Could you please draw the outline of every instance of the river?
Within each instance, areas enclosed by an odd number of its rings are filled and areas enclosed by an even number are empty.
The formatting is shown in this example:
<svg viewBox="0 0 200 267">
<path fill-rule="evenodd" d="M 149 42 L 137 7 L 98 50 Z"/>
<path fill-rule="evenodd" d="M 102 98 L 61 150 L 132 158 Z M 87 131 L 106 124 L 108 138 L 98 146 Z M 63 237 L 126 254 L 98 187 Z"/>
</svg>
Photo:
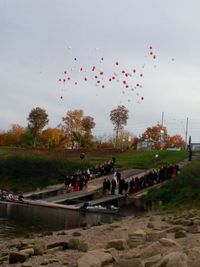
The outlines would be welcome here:
<svg viewBox="0 0 200 267">
<path fill-rule="evenodd" d="M 65 230 L 79 227 L 85 222 L 90 225 L 97 225 L 100 223 L 112 223 L 115 219 L 117 215 L 106 214 L 86 213 L 86 214 L 78 211 L 66 210 L 62 209 L 48 208 L 33 206 L 19 205 L 12 203 L 4 203 L 0 202 L 0 237 L 5 237 L 24 236 L 28 234 L 48 231 L 52 231 Z"/>
</svg>

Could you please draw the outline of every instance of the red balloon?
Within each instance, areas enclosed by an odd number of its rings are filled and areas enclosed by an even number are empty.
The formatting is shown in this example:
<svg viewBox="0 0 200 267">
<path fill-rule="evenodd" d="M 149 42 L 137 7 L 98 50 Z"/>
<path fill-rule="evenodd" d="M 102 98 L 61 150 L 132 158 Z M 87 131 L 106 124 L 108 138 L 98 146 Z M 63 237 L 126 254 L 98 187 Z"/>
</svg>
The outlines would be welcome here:
<svg viewBox="0 0 200 267">
<path fill-rule="evenodd" d="M 77 61 L 77 58 L 75 56 L 74 61 Z"/>
<path fill-rule="evenodd" d="M 139 87 L 139 84 L 136 84 L 137 87 Z"/>
<path fill-rule="evenodd" d="M 80 71 L 83 71 L 83 68 L 81 66 Z"/>
<path fill-rule="evenodd" d="M 141 100 L 144 100 L 144 97 L 141 97 Z"/>
<path fill-rule="evenodd" d="M 115 76 L 113 76 L 112 79 L 115 80 Z"/>
<path fill-rule="evenodd" d="M 127 88 L 130 86 L 126 85 L 126 89 Z"/>
<path fill-rule="evenodd" d="M 66 79 L 63 79 L 64 84 L 66 81 Z"/>
<path fill-rule="evenodd" d="M 126 84 L 126 81 L 124 79 L 123 84 Z"/>
<path fill-rule="evenodd" d="M 119 62 L 117 60 L 115 64 L 118 66 L 119 64 Z"/>
<path fill-rule="evenodd" d="M 136 71 L 137 70 L 133 69 L 133 73 L 136 73 Z"/>
<path fill-rule="evenodd" d="M 97 83 L 100 83 L 100 80 L 98 80 Z"/>
<path fill-rule="evenodd" d="M 60 96 L 60 99 L 63 100 L 63 96 Z"/>
<path fill-rule="evenodd" d="M 93 72 L 95 70 L 95 66 L 93 66 L 92 69 Z"/>
<path fill-rule="evenodd" d="M 95 75 L 95 79 L 99 78 L 97 77 L 99 76 Z"/>
<path fill-rule="evenodd" d="M 64 74 L 67 74 L 67 71 L 64 71 Z"/>
<path fill-rule="evenodd" d="M 151 50 L 150 55 L 153 55 L 153 52 Z"/>
<path fill-rule="evenodd" d="M 130 75 L 127 73 L 125 73 L 125 76 L 128 77 Z"/>
<path fill-rule="evenodd" d="M 102 88 L 105 88 L 104 84 L 103 86 L 102 84 Z"/>
<path fill-rule="evenodd" d="M 86 81 L 89 79 L 86 77 L 83 79 Z"/>
<path fill-rule="evenodd" d="M 103 75 L 103 72 L 100 72 L 100 75 Z"/>
<path fill-rule="evenodd" d="M 112 80 L 110 77 L 109 79 L 110 83 Z"/>
<path fill-rule="evenodd" d="M 156 59 L 156 55 L 155 56 L 154 54 L 153 59 Z"/>
<path fill-rule="evenodd" d="M 122 71 L 123 75 L 125 72 L 123 69 Z"/>
<path fill-rule="evenodd" d="M 152 46 L 150 46 L 149 49 L 152 50 Z"/>
</svg>

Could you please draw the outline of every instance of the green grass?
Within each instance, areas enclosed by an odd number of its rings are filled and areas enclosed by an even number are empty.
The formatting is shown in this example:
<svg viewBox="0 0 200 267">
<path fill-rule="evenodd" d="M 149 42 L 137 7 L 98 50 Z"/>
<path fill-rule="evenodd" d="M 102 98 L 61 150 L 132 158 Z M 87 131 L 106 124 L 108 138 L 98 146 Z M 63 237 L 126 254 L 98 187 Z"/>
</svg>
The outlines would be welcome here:
<svg viewBox="0 0 200 267">
<path fill-rule="evenodd" d="M 28 150 L 12 149 L 0 148 L 0 188 L 12 189 L 14 191 L 31 191 L 36 189 L 37 187 L 42 188 L 51 184 L 62 183 L 64 179 L 64 176 L 73 174 L 76 170 L 83 170 L 89 167 L 99 164 L 103 164 L 111 159 L 113 155 L 113 151 L 105 153 L 105 157 L 101 152 L 101 156 L 95 156 L 95 153 L 87 152 L 84 160 L 80 160 L 79 154 L 72 157 L 52 152 L 47 155 L 39 153 L 38 155 L 32 153 Z M 138 168 L 142 169 L 155 168 L 164 165 L 178 162 L 187 157 L 187 151 L 182 151 L 128 151 L 124 152 L 118 152 L 115 154 L 116 160 L 116 168 Z M 158 159 L 154 156 L 158 154 Z"/>
<path fill-rule="evenodd" d="M 155 189 L 149 190 L 149 192 L 145 199 L 147 203 L 161 201 L 164 208 L 178 208 L 182 205 L 192 204 L 193 205 L 198 204 L 200 200 L 200 157 L 199 157 L 188 165 L 184 167 L 179 176 L 169 181 L 161 187 L 159 189 Z"/>
<path fill-rule="evenodd" d="M 134 168 L 145 169 L 152 168 L 156 168 L 164 165 L 173 164 L 182 160 L 187 157 L 187 151 L 163 151 L 165 150 L 159 151 L 154 150 L 152 151 L 131 151 L 117 156 L 117 164 L 119 167 Z M 159 155 L 156 158 L 155 155 Z"/>
</svg>

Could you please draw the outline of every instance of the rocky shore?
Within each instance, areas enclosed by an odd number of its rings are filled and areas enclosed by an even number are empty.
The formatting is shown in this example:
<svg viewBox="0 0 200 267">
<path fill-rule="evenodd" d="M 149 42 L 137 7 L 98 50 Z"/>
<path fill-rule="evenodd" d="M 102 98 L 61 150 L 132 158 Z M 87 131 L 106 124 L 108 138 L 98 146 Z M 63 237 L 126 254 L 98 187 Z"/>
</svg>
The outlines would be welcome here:
<svg viewBox="0 0 200 267">
<path fill-rule="evenodd" d="M 40 266 L 55 267 L 67 266 L 72 267 L 150 267 L 200 267 L 200 212 L 197 210 L 188 210 L 178 215 L 154 212 L 147 213 L 142 216 L 129 216 L 111 224 L 94 226 L 84 225 L 79 229 L 55 232 L 48 232 L 38 235 L 31 236 L 27 233 L 26 238 L 4 239 L 0 239 L 0 266 L 5 267 L 9 266 L 18 267 L 36 267 Z"/>
</svg>

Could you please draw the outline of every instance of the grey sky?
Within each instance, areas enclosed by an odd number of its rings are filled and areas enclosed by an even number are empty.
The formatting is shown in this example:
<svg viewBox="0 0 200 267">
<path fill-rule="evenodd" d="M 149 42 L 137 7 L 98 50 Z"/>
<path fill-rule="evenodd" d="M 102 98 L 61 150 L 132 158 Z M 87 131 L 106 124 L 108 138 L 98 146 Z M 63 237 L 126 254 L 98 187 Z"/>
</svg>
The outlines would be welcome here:
<svg viewBox="0 0 200 267">
<path fill-rule="evenodd" d="M 122 104 L 129 108 L 129 118 L 126 129 L 137 135 L 143 132 L 148 126 L 152 126 L 161 121 L 161 115 L 164 111 L 164 123 L 167 127 L 170 134 L 178 133 L 185 136 L 185 128 L 186 118 L 189 117 L 189 132 L 194 142 L 200 142 L 200 121 L 199 116 L 200 110 L 199 99 L 200 93 L 199 89 L 200 79 L 199 71 L 200 65 L 200 19 L 199 15 L 200 1 L 172 0 L 165 1 L 155 0 L 126 0 L 122 1 L 110 0 L 105 1 L 87 0 L 0 0 L 0 108 L 0 130 L 7 130 L 13 122 L 23 126 L 27 125 L 27 118 L 31 109 L 38 106 L 45 109 L 49 115 L 49 127 L 56 127 L 68 110 L 83 108 L 86 115 L 93 116 L 96 122 L 95 135 L 112 132 L 113 127 L 109 119 L 109 115 L 111 110 Z M 143 87 L 134 91 L 123 89 L 121 84 L 105 82 L 105 88 L 96 87 L 90 73 L 84 73 L 90 79 L 87 83 L 80 79 L 79 67 L 82 66 L 87 69 L 94 65 L 108 73 L 116 70 L 114 63 L 118 59 L 120 64 L 119 70 L 125 69 L 129 70 L 135 68 L 145 75 L 141 82 Z M 63 78 L 63 71 L 72 69 L 71 76 L 79 81 L 77 86 L 71 83 L 68 87 L 57 82 L 59 78 Z M 157 58 L 154 62 L 149 56 L 149 46 L 153 46 Z M 102 64 L 98 63 L 101 56 L 106 61 Z M 73 61 L 74 57 L 78 58 L 78 64 Z M 143 95 L 144 100 L 137 103 Z M 59 97 L 63 95 L 63 101 Z"/>
</svg>

